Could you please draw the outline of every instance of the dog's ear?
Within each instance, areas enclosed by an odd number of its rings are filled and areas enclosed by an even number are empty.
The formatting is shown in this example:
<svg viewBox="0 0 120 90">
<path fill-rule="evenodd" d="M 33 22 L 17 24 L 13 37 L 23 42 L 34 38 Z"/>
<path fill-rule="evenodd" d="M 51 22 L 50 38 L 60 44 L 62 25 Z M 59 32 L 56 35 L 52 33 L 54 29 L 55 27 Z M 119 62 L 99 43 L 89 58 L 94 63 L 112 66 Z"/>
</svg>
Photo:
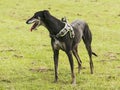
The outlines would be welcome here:
<svg viewBox="0 0 120 90">
<path fill-rule="evenodd" d="M 43 13 L 44 18 L 47 19 L 50 15 L 50 14 L 48 10 L 44 10 Z"/>
</svg>

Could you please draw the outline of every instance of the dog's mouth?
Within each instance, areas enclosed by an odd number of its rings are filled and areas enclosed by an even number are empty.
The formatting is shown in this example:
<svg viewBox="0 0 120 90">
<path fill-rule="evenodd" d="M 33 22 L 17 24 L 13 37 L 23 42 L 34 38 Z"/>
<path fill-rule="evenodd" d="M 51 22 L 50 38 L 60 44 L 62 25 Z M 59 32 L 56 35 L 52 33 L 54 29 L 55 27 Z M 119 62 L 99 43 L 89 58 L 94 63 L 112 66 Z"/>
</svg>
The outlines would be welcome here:
<svg viewBox="0 0 120 90">
<path fill-rule="evenodd" d="M 41 24 L 40 20 L 36 19 L 30 19 L 25 23 L 30 24 L 34 23 L 30 29 L 31 33 L 33 30 L 37 30 L 37 27 L 41 25 Z"/>
<path fill-rule="evenodd" d="M 32 33 L 32 30 L 37 30 L 37 28 L 40 24 L 40 21 L 35 21 L 30 30 L 31 30 Z"/>
</svg>

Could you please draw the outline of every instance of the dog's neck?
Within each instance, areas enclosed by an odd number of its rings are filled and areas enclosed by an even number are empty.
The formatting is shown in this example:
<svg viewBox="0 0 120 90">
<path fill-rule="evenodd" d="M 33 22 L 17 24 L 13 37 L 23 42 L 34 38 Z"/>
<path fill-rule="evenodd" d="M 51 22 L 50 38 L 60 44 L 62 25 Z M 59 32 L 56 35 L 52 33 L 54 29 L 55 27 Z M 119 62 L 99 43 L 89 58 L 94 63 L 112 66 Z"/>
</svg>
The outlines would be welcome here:
<svg viewBox="0 0 120 90">
<path fill-rule="evenodd" d="M 52 16 L 51 15 L 49 19 L 49 17 L 43 21 L 45 26 L 48 30 L 51 35 L 57 35 L 55 34 L 59 33 L 59 31 L 63 29 L 65 25 L 66 24 L 62 22 L 58 19 Z"/>
</svg>

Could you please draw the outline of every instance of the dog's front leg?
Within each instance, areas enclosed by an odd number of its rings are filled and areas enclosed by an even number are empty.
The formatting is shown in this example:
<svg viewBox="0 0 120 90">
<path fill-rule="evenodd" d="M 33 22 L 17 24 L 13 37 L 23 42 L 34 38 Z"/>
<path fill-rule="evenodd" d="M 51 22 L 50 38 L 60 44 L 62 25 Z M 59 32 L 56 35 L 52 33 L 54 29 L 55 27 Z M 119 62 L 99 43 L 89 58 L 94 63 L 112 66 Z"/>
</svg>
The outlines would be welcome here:
<svg viewBox="0 0 120 90">
<path fill-rule="evenodd" d="M 72 82 L 70 83 L 75 84 L 76 84 L 76 80 L 74 72 L 74 65 L 73 61 L 72 52 L 71 50 L 67 51 L 66 53 L 68 57 L 71 69 L 71 72 Z"/>
<path fill-rule="evenodd" d="M 53 50 L 54 54 L 54 62 L 55 74 L 55 78 L 54 82 L 57 82 L 58 78 L 58 72 L 57 74 L 58 68 L 58 60 L 59 50 Z"/>
</svg>

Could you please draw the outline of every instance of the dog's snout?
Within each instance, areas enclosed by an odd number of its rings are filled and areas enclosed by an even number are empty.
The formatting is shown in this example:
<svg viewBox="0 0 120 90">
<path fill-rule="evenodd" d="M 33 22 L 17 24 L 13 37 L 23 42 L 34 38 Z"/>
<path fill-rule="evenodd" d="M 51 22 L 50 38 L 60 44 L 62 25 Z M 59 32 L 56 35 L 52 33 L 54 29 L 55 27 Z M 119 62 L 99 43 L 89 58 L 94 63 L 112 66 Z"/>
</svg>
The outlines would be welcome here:
<svg viewBox="0 0 120 90">
<path fill-rule="evenodd" d="M 31 24 L 35 22 L 37 20 L 35 18 L 31 18 L 27 20 L 26 23 L 27 24 Z"/>
<path fill-rule="evenodd" d="M 34 22 L 30 19 L 26 21 L 26 24 L 30 24 Z"/>
<path fill-rule="evenodd" d="M 26 24 L 29 24 L 27 19 Z"/>
</svg>

